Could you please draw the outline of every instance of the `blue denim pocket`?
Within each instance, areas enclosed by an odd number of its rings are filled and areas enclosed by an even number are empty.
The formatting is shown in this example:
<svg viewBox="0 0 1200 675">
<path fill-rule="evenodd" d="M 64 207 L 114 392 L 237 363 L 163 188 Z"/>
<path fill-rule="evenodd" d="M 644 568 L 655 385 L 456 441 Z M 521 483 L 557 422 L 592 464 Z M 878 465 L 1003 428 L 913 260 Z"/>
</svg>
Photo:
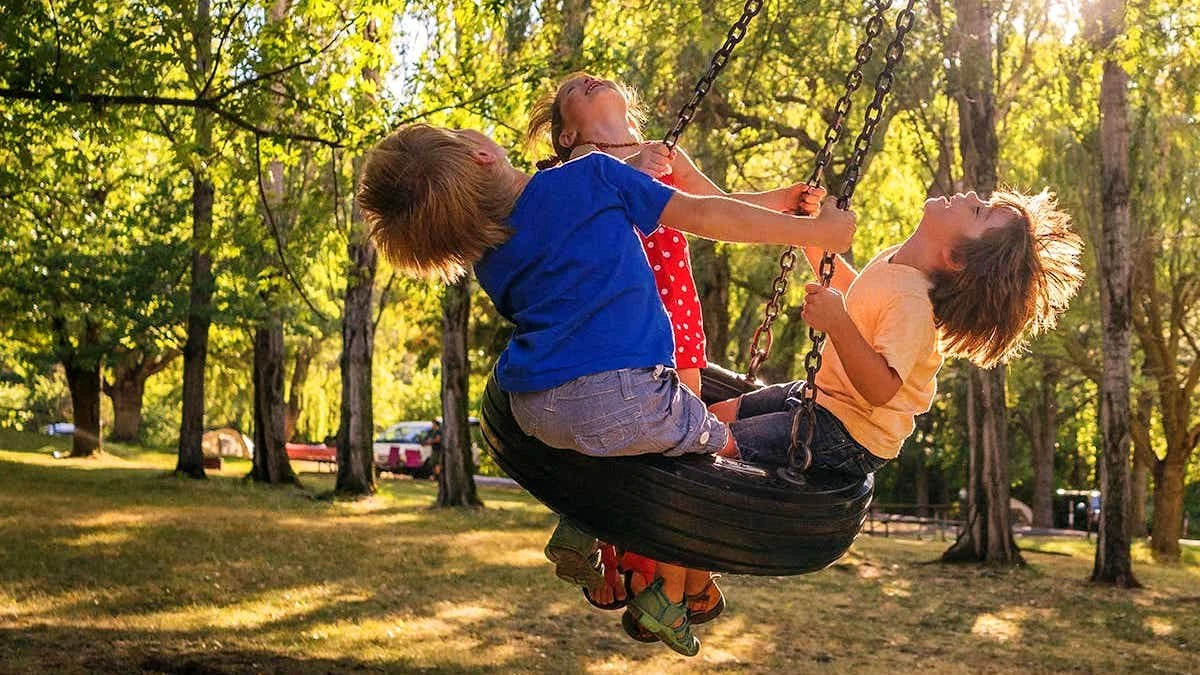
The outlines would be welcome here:
<svg viewBox="0 0 1200 675">
<path fill-rule="evenodd" d="M 646 435 L 646 429 L 639 405 L 630 405 L 594 418 L 571 423 L 572 434 L 577 445 L 586 454 L 604 456 L 619 453 Z"/>
</svg>

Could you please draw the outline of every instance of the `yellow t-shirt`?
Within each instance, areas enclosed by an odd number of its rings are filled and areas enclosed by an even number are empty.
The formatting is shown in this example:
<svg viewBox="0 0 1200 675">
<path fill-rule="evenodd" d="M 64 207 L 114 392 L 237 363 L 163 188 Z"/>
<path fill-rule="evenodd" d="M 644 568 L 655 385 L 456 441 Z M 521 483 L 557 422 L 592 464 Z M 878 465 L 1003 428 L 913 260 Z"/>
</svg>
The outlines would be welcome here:
<svg viewBox="0 0 1200 675">
<path fill-rule="evenodd" d="M 883 250 L 863 269 L 844 295 L 849 315 L 866 340 L 901 378 L 903 384 L 892 399 L 882 406 L 871 406 L 854 388 L 832 343 L 827 343 L 816 382 L 819 391 L 817 401 L 841 421 L 854 439 L 877 456 L 889 459 L 898 456 L 903 441 L 913 432 L 915 416 L 928 411 L 936 391 L 936 374 L 942 363 L 932 305 L 928 295 L 932 284 L 920 269 L 888 262 L 899 246 Z"/>
</svg>

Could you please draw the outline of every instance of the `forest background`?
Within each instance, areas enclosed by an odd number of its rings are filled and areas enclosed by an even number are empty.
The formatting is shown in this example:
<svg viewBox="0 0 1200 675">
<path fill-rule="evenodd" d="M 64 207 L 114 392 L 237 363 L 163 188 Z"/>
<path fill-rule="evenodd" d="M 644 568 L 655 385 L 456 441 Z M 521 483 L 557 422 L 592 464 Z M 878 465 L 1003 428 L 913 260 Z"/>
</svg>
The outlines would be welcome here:
<svg viewBox="0 0 1200 675">
<path fill-rule="evenodd" d="M 396 124 L 419 121 L 484 129 L 512 151 L 513 162 L 528 169 L 549 151 L 520 144 L 531 105 L 575 69 L 621 79 L 642 93 L 649 139 L 663 136 L 742 7 L 734 2 L 663 3 L 517 0 L 513 2 L 89 2 L 71 1 L 6 4 L 0 14 L 0 428 L 32 428 L 68 418 L 77 422 L 76 454 L 98 452 L 105 437 L 179 449 L 181 472 L 197 474 L 200 430 L 230 424 L 271 450 L 287 439 L 319 441 L 332 437 L 349 453 L 391 422 L 442 415 L 443 336 L 465 328 L 470 411 L 510 330 L 475 286 L 451 288 L 405 279 L 377 262 L 352 204 L 355 171 L 365 150 Z M 1101 230 L 1100 72 L 1105 58 L 1120 63 L 1128 74 L 1133 347 L 1130 427 L 1134 531 L 1143 535 L 1157 510 L 1186 515 L 1176 534 L 1200 533 L 1200 276 L 1200 170 L 1200 7 L 1159 0 L 1128 2 L 1125 34 L 1109 46 L 1098 39 L 1093 3 L 1070 0 L 1009 0 L 989 5 L 999 180 L 1024 190 L 1053 189 L 1088 243 L 1088 281 L 1057 329 L 1004 371 L 1011 494 L 1033 505 L 1036 524 L 1049 524 L 1053 490 L 1097 487 L 1102 334 L 1096 250 Z M 728 190 L 768 189 L 806 179 L 864 28 L 868 9 L 851 2 L 767 3 L 681 141 L 708 175 Z M 961 190 L 959 49 L 971 40 L 955 13 L 971 2 L 918 4 L 915 25 L 854 204 L 860 225 L 852 256 L 860 263 L 912 231 L 926 197 Z M 940 374 L 940 396 L 895 465 L 879 475 L 877 501 L 929 505 L 954 503 L 967 479 L 967 367 L 952 363 Z M 740 369 L 778 269 L 777 250 L 694 240 L 692 251 L 713 361 Z M 800 376 L 808 334 L 799 319 L 800 283 L 793 283 L 762 375 L 770 382 Z M 267 450 L 255 473 L 271 483 L 291 478 L 285 457 Z M 836 186 L 852 144 L 837 147 L 829 183 Z M 856 134 L 868 91 L 861 91 L 849 127 Z M 868 90 L 882 58 L 865 68 Z"/>
</svg>

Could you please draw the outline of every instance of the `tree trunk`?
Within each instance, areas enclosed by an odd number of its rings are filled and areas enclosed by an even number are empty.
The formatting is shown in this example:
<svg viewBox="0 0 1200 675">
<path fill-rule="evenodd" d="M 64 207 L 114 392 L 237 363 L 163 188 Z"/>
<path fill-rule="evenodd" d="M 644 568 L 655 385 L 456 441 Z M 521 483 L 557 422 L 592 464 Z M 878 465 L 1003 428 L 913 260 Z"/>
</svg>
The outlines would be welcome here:
<svg viewBox="0 0 1200 675">
<path fill-rule="evenodd" d="M 340 362 L 342 388 L 340 418 L 337 445 L 338 470 L 335 489 L 341 495 L 369 495 L 375 492 L 373 449 L 374 434 L 372 376 L 374 326 L 371 308 L 377 263 L 376 248 L 369 238 L 366 223 L 355 205 L 352 211 L 348 250 L 349 260 L 342 327 L 343 350 Z M 359 171 L 361 160 L 353 161 L 355 177 Z"/>
<path fill-rule="evenodd" d="M 137 443 L 140 439 L 140 431 L 145 385 L 146 380 L 138 377 L 136 371 L 127 370 L 119 373 L 114 372 L 113 382 L 107 390 L 113 404 L 114 417 L 112 430 L 109 435 L 110 440 L 129 443 Z"/>
<path fill-rule="evenodd" d="M 100 418 L 101 382 L 99 361 L 89 360 L 81 364 L 65 364 L 66 377 L 72 404 L 74 429 L 71 457 L 90 457 L 98 454 L 101 450 Z"/>
<path fill-rule="evenodd" d="M 1015 544 L 1010 519 L 1010 487 L 1007 456 L 1007 427 L 1005 413 L 1005 369 L 1001 367 L 984 370 L 971 366 L 968 388 L 968 419 L 970 454 L 967 519 L 963 532 L 953 546 L 943 554 L 943 560 L 949 562 L 982 562 L 1005 565 L 1024 565 L 1024 560 Z"/>
<path fill-rule="evenodd" d="M 170 349 L 161 353 L 149 355 L 139 349 L 127 349 L 119 346 L 113 353 L 112 370 L 113 376 L 111 382 L 105 383 L 104 389 L 112 401 L 114 410 L 114 422 L 108 438 L 114 441 L 135 443 L 139 441 L 145 386 L 150 377 L 168 367 L 179 355 L 178 350 Z"/>
<path fill-rule="evenodd" d="M 470 276 L 446 287 L 442 300 L 443 322 L 442 386 L 441 391 L 443 420 L 442 427 L 442 465 L 438 481 L 439 485 L 436 505 L 440 507 L 474 507 L 483 506 L 476 493 L 473 477 L 471 442 L 468 423 L 469 375 L 467 343 L 470 303 Z"/>
<path fill-rule="evenodd" d="M 921 517 L 928 517 L 932 514 L 930 508 L 929 469 L 924 448 L 919 448 L 914 452 L 915 458 L 916 479 L 915 484 L 916 492 L 915 499 L 917 507 L 917 515 Z"/>
<path fill-rule="evenodd" d="M 1006 369 L 1003 365 L 986 371 L 968 364 L 968 435 L 971 440 L 968 485 L 967 524 L 957 541 L 942 557 L 947 561 L 973 561 L 1010 565 L 1024 563 L 1015 544 L 1011 525 L 1008 462 L 1007 414 L 1004 397 Z M 959 53 L 956 94 L 959 113 L 960 147 L 965 185 L 986 198 L 996 187 L 998 152 L 995 115 L 993 23 L 995 9 L 992 4 L 978 0 L 958 0 L 954 41 Z"/>
<path fill-rule="evenodd" d="M 1181 554 L 1179 540 L 1183 535 L 1183 511 L 1185 488 L 1186 465 L 1172 465 L 1170 454 L 1167 461 L 1160 462 L 1155 469 L 1154 512 L 1151 533 L 1151 547 L 1155 558 L 1164 561 L 1178 561 Z"/>
<path fill-rule="evenodd" d="M 255 329 L 253 357 L 254 433 L 254 453 L 252 470 L 249 475 L 254 481 L 272 484 L 300 484 L 290 464 L 285 448 L 284 427 L 285 407 L 283 394 L 284 346 L 282 319 L 276 314 L 268 318 L 265 325 Z"/>
<path fill-rule="evenodd" d="M 1129 137 L 1126 92 L 1130 78 L 1116 61 L 1106 60 L 1103 67 L 1100 102 L 1103 185 L 1102 239 L 1098 252 L 1103 358 L 1103 372 L 1100 385 L 1100 420 L 1102 448 L 1100 466 L 1102 501 L 1098 542 L 1091 580 L 1127 588 L 1140 586 L 1132 574 L 1131 531 L 1129 517 L 1130 483 L 1131 299 L 1132 264 L 1128 247 L 1130 235 Z M 1123 30 L 1124 0 L 1105 0 L 1102 4 L 1102 48 L 1108 48 Z"/>
<path fill-rule="evenodd" d="M 213 286 L 212 259 L 209 250 L 212 228 L 215 187 L 209 172 L 208 162 L 212 143 L 212 114 L 198 108 L 193 115 L 194 148 L 192 160 L 192 208 L 193 216 L 191 276 L 186 340 L 183 353 L 184 361 L 181 422 L 176 473 L 199 479 L 205 478 L 201 443 L 204 428 L 205 378 L 209 327 L 211 322 L 211 299 Z M 194 71 L 201 80 L 206 77 L 211 64 L 211 21 L 209 0 L 198 0 L 194 40 L 196 57 Z"/>
<path fill-rule="evenodd" d="M 1043 360 L 1042 379 L 1038 386 L 1039 402 L 1031 417 L 1030 439 L 1032 448 L 1033 480 L 1032 510 L 1034 527 L 1048 528 L 1053 526 L 1054 466 L 1054 459 L 1057 440 L 1057 425 L 1058 408 L 1057 403 L 1058 373 L 1051 365 Z"/>
<path fill-rule="evenodd" d="M 318 347 L 318 341 L 311 341 L 297 347 L 289 386 L 285 414 L 284 436 L 285 440 L 290 442 L 294 437 L 300 416 L 304 408 L 303 388 L 307 380 L 311 364 Z"/>
<path fill-rule="evenodd" d="M 558 3 L 550 3 L 547 9 L 547 24 L 559 26 L 559 33 L 553 58 L 554 62 L 565 66 L 577 60 L 581 51 L 587 23 L 591 10 L 592 0 L 563 0 L 559 9 Z"/>
<path fill-rule="evenodd" d="M 1135 539 L 1144 539 L 1148 536 L 1146 509 L 1147 497 L 1147 484 L 1149 476 L 1149 467 L 1135 458 L 1132 465 L 1131 475 L 1129 519 L 1131 537 Z"/>
</svg>

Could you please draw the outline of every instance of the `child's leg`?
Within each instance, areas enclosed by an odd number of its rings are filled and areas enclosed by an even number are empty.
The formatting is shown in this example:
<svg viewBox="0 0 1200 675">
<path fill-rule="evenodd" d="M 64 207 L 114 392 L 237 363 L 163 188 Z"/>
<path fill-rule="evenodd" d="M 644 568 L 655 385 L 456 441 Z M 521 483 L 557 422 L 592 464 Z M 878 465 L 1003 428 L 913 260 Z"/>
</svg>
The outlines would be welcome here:
<svg viewBox="0 0 1200 675">
<path fill-rule="evenodd" d="M 716 585 L 715 580 L 718 576 L 705 571 L 689 569 L 685 583 L 685 599 L 689 617 L 693 625 L 705 623 L 714 619 L 723 612 L 725 605 L 725 600 L 720 588 Z"/>
<path fill-rule="evenodd" d="M 734 442 L 733 454 L 727 449 L 720 454 L 755 463 L 785 465 L 789 463 L 788 451 L 792 444 L 793 425 L 799 440 L 807 436 L 810 420 L 800 413 L 801 401 L 799 395 L 802 381 L 779 385 L 774 385 L 713 406 L 719 418 L 732 415 L 735 419 L 729 423 Z M 834 470 L 863 477 L 879 468 L 887 461 L 873 455 L 853 439 L 843 425 L 832 413 L 817 405 L 811 447 L 810 467 Z"/>
<path fill-rule="evenodd" d="M 692 631 L 684 596 L 687 570 L 681 567 L 659 563 L 657 567 L 657 579 L 632 599 L 622 620 L 623 627 L 633 638 L 645 641 L 649 640 L 638 636 L 646 634 L 656 637 L 676 652 L 692 657 L 699 652 L 700 643 Z"/>
</svg>

